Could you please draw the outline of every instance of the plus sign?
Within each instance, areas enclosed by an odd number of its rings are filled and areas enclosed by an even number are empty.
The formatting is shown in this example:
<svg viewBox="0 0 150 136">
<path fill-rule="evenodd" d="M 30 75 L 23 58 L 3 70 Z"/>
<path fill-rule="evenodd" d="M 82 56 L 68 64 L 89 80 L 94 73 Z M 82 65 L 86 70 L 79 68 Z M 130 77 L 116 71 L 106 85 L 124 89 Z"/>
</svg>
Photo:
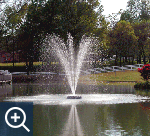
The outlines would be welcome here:
<svg viewBox="0 0 150 136">
<path fill-rule="evenodd" d="M 14 113 L 14 116 L 11 116 L 11 119 L 14 119 L 14 122 L 17 122 L 17 119 L 20 119 L 20 116 L 17 116 L 17 113 Z"/>
</svg>

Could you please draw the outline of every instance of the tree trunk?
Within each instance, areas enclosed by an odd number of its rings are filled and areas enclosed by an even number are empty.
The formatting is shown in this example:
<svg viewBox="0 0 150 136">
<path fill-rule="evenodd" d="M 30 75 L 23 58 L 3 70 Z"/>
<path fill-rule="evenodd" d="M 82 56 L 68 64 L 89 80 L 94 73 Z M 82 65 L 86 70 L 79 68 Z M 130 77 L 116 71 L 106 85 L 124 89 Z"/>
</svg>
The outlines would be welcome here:
<svg viewBox="0 0 150 136">
<path fill-rule="evenodd" d="M 132 58 L 132 64 L 133 66 L 134 59 L 134 55 Z"/>
<path fill-rule="evenodd" d="M 103 57 L 101 57 L 101 62 L 103 62 Z"/>
<path fill-rule="evenodd" d="M 13 72 L 14 70 L 14 45 L 15 47 L 14 43 L 15 45 L 14 40 L 14 35 L 13 38 Z M 12 27 L 12 36 L 14 31 Z"/>
<path fill-rule="evenodd" d="M 28 60 L 28 53 L 26 51 L 26 69 L 27 75 L 29 75 L 29 71 Z"/>
<path fill-rule="evenodd" d="M 118 55 L 117 57 L 117 52 L 116 50 L 116 55 L 115 62 L 115 66 L 117 66 L 117 59 Z"/>
<path fill-rule="evenodd" d="M 141 65 L 141 56 L 139 56 L 139 62 Z"/>
<path fill-rule="evenodd" d="M 125 62 L 127 62 L 127 56 L 125 56 Z"/>
<path fill-rule="evenodd" d="M 6 36 L 6 42 L 7 52 L 9 48 L 8 45 L 8 38 Z"/>
<path fill-rule="evenodd" d="M 13 72 L 14 70 L 14 61 L 15 63 L 14 56 L 14 37 L 13 40 Z"/>
<path fill-rule="evenodd" d="M 33 54 L 34 56 L 33 51 L 34 51 L 33 44 L 33 38 L 31 38 L 31 40 L 29 44 L 29 47 L 31 47 L 29 53 L 29 71 L 32 71 L 33 69 L 33 56 L 34 58 Z"/>
<path fill-rule="evenodd" d="M 121 66 L 121 54 L 120 56 L 120 68 Z"/>
<path fill-rule="evenodd" d="M 141 52 L 140 50 L 139 57 L 139 62 L 141 65 Z"/>
<path fill-rule="evenodd" d="M 144 64 L 146 64 L 146 58 L 145 53 L 143 59 Z"/>
<path fill-rule="evenodd" d="M 137 56 L 137 64 L 139 64 L 139 59 L 138 61 L 139 58 Z"/>
</svg>

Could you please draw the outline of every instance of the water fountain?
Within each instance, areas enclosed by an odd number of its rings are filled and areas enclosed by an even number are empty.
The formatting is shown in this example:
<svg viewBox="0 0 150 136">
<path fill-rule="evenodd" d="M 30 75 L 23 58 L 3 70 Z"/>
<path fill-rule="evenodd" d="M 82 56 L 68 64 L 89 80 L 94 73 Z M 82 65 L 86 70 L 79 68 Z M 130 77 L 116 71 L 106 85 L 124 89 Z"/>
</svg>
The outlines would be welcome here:
<svg viewBox="0 0 150 136">
<path fill-rule="evenodd" d="M 87 51 L 88 51 L 91 44 L 91 39 L 86 37 L 87 36 L 83 36 L 79 44 L 79 48 L 78 51 L 75 51 L 73 40 L 73 38 L 70 33 L 69 35 L 68 33 L 68 39 L 66 43 L 66 45 L 63 40 L 55 35 L 49 36 L 47 36 L 45 40 L 45 44 L 46 52 L 51 52 L 51 51 L 59 58 L 60 62 L 64 69 L 67 79 L 73 95 L 71 95 L 67 96 L 67 99 L 81 99 L 81 96 L 79 96 L 75 94 L 79 77 L 81 68 L 83 63 L 83 61 L 86 55 Z"/>
<path fill-rule="evenodd" d="M 98 86 L 94 85 L 94 88 L 90 88 L 88 84 L 87 84 L 82 88 L 86 89 L 79 95 L 76 94 L 77 85 L 80 73 L 81 68 L 85 57 L 90 49 L 91 49 L 91 45 L 95 45 L 97 41 L 94 39 L 89 38 L 85 36 L 82 37 L 79 46 L 78 52 L 74 51 L 73 38 L 69 33 L 68 35 L 68 39 L 65 43 L 62 39 L 55 35 L 48 35 L 45 39 L 43 43 L 44 48 L 43 49 L 43 58 L 49 60 L 51 59 L 51 54 L 58 57 L 63 68 L 69 84 L 72 94 L 68 95 L 69 94 L 63 93 L 64 91 L 63 89 L 59 89 L 54 87 L 54 90 L 56 90 L 56 94 L 49 89 L 51 88 L 45 89 L 46 88 L 43 89 L 40 85 L 39 89 L 36 85 L 35 89 L 28 90 L 32 93 L 34 93 L 30 97 L 30 94 L 26 94 L 25 96 L 21 96 L 16 93 L 16 95 L 14 92 L 14 97 L 9 97 L 4 101 L 27 101 L 34 102 L 34 104 L 51 105 L 63 105 L 68 104 L 66 105 L 90 104 L 88 103 L 97 104 L 110 104 L 131 103 L 136 103 L 141 101 L 145 101 L 150 98 L 140 96 L 136 96 L 134 90 L 132 90 L 132 88 L 123 87 L 127 90 L 131 90 L 132 91 L 128 94 L 120 94 L 120 92 L 124 92 L 124 90 L 122 90 L 118 87 L 117 86 L 118 90 L 115 94 L 116 89 L 110 86 L 108 87 L 107 85 L 103 87 L 99 85 Z M 59 80 L 57 83 L 57 80 L 54 86 L 58 86 Z M 82 99 L 80 100 L 70 100 L 72 99 Z M 19 89 L 16 90 L 16 92 L 21 88 L 19 84 Z M 53 85 L 48 85 L 49 87 L 53 87 Z M 37 91 L 33 92 L 33 90 L 39 90 Z M 62 92 L 61 94 L 57 92 Z M 44 94 L 43 90 L 45 90 Z"/>
<path fill-rule="evenodd" d="M 41 84 L 26 84 L 28 85 L 21 84 L 13 85 L 12 89 L 13 91 L 13 95 L 7 96 L 3 101 L 16 102 L 33 102 L 34 106 L 33 111 L 34 119 L 33 126 L 35 131 L 33 135 L 38 135 L 42 136 L 49 135 L 71 136 L 80 135 L 78 136 L 87 135 L 149 135 L 149 122 L 148 118 L 145 114 L 140 108 L 140 103 L 150 101 L 149 97 L 136 95 L 134 89 L 130 86 L 118 86 L 96 85 L 92 86 L 87 84 L 84 85 L 82 84 L 80 89 L 82 93 L 79 95 L 76 94 L 78 80 L 79 78 L 80 70 L 82 66 L 84 58 L 89 49 L 91 43 L 91 39 L 84 37 L 81 40 L 78 52 L 75 57 L 75 53 L 73 49 L 73 39 L 70 34 L 66 43 L 57 36 L 53 35 L 54 36 L 48 36 L 45 40 L 45 49 L 44 56 L 50 59 L 48 55 L 53 51 L 54 54 L 57 55 L 65 71 L 69 86 L 70 86 L 72 93 L 71 95 L 66 94 L 65 89 L 59 88 L 59 80 L 51 84 L 43 85 L 43 81 Z M 125 124 L 130 124 L 131 132 L 129 126 Z M 140 133 L 139 130 L 143 130 Z M 48 88 L 44 87 L 48 86 Z M 139 123 L 143 122 L 143 124 Z M 136 122 L 138 123 L 131 123 Z"/>
</svg>

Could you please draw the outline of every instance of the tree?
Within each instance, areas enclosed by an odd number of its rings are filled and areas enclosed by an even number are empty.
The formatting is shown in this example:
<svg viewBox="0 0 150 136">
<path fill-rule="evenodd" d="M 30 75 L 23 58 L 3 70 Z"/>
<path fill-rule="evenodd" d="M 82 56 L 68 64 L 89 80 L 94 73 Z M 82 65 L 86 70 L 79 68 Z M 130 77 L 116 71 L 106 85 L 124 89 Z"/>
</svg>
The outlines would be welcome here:
<svg viewBox="0 0 150 136">
<path fill-rule="evenodd" d="M 3 22 L 4 26 L 5 34 L 4 33 L 6 40 L 6 45 L 8 45 L 8 37 L 11 37 L 12 43 L 10 47 L 12 46 L 12 48 L 11 48 L 13 52 L 13 69 L 14 67 L 14 55 L 15 49 L 17 52 L 18 46 L 16 50 L 15 47 L 15 36 L 17 35 L 17 31 L 18 31 L 23 22 L 24 17 L 26 13 L 27 12 L 23 9 L 25 8 L 26 10 L 26 3 L 22 5 L 20 4 L 22 3 L 16 4 L 16 0 L 15 2 L 12 6 L 7 5 L 4 10 L 3 13 L 4 18 Z"/>
<path fill-rule="evenodd" d="M 60 21 L 61 25 L 60 23 L 61 28 L 57 30 L 62 33 L 58 33 L 63 36 L 64 36 L 65 33 L 65 37 L 67 33 L 71 33 L 71 34 L 74 38 L 74 42 L 75 50 L 78 50 L 79 43 L 83 35 L 86 34 L 88 35 L 92 33 L 95 28 L 96 30 L 98 19 L 99 13 L 98 13 L 94 10 L 99 7 L 100 8 L 99 10 L 100 12 L 102 7 L 101 7 L 99 2 L 98 1 L 98 0 L 79 1 L 78 1 L 74 0 L 73 1 L 69 1 L 69 3 L 68 5 L 68 1 L 63 3 L 62 4 L 61 12 L 60 17 L 61 18 Z M 59 26 L 59 23 L 58 24 Z"/>
<path fill-rule="evenodd" d="M 141 9 L 139 17 L 141 21 L 142 20 L 146 20 L 146 21 L 150 19 L 150 1 L 148 0 L 142 0 L 141 2 L 141 6 L 139 7 L 141 7 L 140 11 Z"/>
<path fill-rule="evenodd" d="M 29 62 L 29 67 L 33 67 L 32 66 L 32 62 L 33 60 L 32 56 L 34 56 L 35 47 L 40 48 L 39 45 L 40 47 L 41 42 L 47 34 L 52 34 L 54 33 L 62 38 L 66 41 L 67 39 L 67 34 L 70 33 L 74 38 L 74 45 L 76 53 L 78 50 L 79 43 L 81 39 L 84 34 L 90 35 L 97 26 L 97 22 L 99 14 L 94 9 L 99 7 L 101 10 L 98 0 L 80 1 L 75 0 L 71 1 L 71 0 L 66 1 L 58 0 L 47 0 L 49 1 L 42 0 L 38 1 L 34 0 L 28 7 L 28 11 L 26 21 L 23 26 L 21 30 L 21 35 L 25 35 L 29 38 L 27 38 L 23 40 L 27 40 L 30 45 L 28 47 L 30 48 L 25 48 L 29 51 L 27 51 L 28 55 L 28 60 L 31 61 L 31 66 Z"/>
<path fill-rule="evenodd" d="M 149 35 L 149 25 L 148 21 L 150 18 L 150 1 L 148 0 L 129 0 L 127 5 L 127 9 L 121 14 L 120 20 L 123 20 L 131 22 L 134 29 L 135 34 L 137 37 L 138 38 L 137 43 L 136 53 L 137 59 L 137 63 L 141 63 L 141 57 L 143 57 L 144 65 L 146 62 L 146 53 L 147 53 L 149 57 L 148 50 L 149 49 L 148 46 L 150 45 L 146 45 Z"/>
<path fill-rule="evenodd" d="M 102 58 L 101 59 L 101 62 L 103 62 L 104 58 L 108 57 L 109 43 L 109 38 L 108 36 L 109 30 L 108 28 L 109 22 L 106 21 L 104 16 L 101 16 L 98 22 L 100 27 L 97 27 L 93 32 L 94 37 L 96 37 L 97 41 L 96 46 L 94 46 L 94 51 L 98 54 L 99 58 L 98 59 Z"/>
<path fill-rule="evenodd" d="M 3 23 L 1 21 L 0 26 L 0 48 L 2 49 L 3 48 L 4 40 L 5 40 L 4 37 L 5 32 Z"/>
<path fill-rule="evenodd" d="M 129 10 L 125 10 L 125 12 L 124 10 L 120 17 L 120 20 L 124 20 L 127 21 L 131 23 L 133 22 L 133 19 L 131 13 L 130 14 Z"/>
<path fill-rule="evenodd" d="M 131 22 L 138 22 L 142 20 L 149 20 L 150 18 L 150 1 L 148 0 L 129 0 L 127 3 L 127 8 L 121 15 L 120 20 L 123 20 Z"/>
<path fill-rule="evenodd" d="M 81 39 L 84 34 L 89 35 L 91 35 L 98 26 L 98 24 L 97 23 L 102 11 L 102 7 L 98 1 L 99 0 L 86 0 L 88 1 L 82 0 L 81 1 L 75 0 L 32 0 L 31 2 L 22 4 L 19 7 L 15 6 L 15 4 L 11 7 L 6 8 L 5 13 L 5 30 L 7 27 L 7 32 L 6 36 L 10 35 L 10 36 L 17 40 L 13 43 L 15 43 L 15 45 L 13 44 L 13 52 L 14 50 L 20 49 L 24 50 L 25 57 L 27 58 L 26 62 L 28 69 L 28 71 L 32 69 L 33 65 L 33 60 L 38 57 L 38 53 L 42 45 L 43 40 L 47 34 L 52 34 L 54 33 L 62 38 L 66 41 L 67 39 L 67 34 L 70 33 L 74 38 L 74 46 L 76 51 L 78 51 L 78 46 Z M 17 45 L 17 49 L 15 47 L 16 44 Z M 99 9 L 97 10 L 94 9 Z M 29 61 L 29 66 L 28 64 Z"/>
<path fill-rule="evenodd" d="M 134 31 L 136 36 L 138 37 L 137 43 L 138 47 L 137 45 L 138 49 L 138 55 L 137 53 L 138 57 L 139 63 L 141 63 L 141 57 L 142 55 L 144 59 L 143 60 L 145 65 L 146 63 L 145 59 L 146 57 L 145 52 L 146 46 L 145 46 L 148 39 L 149 39 L 150 35 L 150 23 L 146 21 L 140 21 L 142 22 L 137 22 L 133 24 Z"/>
<path fill-rule="evenodd" d="M 44 3 L 42 2 L 45 0 L 40 0 L 38 4 L 35 0 L 29 7 L 29 9 L 27 17 L 27 21 L 31 23 L 31 21 L 35 25 L 40 29 L 42 29 L 43 34 L 50 34 L 54 33 L 58 35 L 66 41 L 67 39 L 67 34 L 70 33 L 74 38 L 74 42 L 76 47 L 84 34 L 91 34 L 96 27 L 97 27 L 98 17 L 99 16 L 101 12 L 101 8 L 102 8 L 98 0 L 91 0 L 83 1 L 85 0 L 80 1 L 74 0 L 69 0 L 65 1 L 59 0 L 49 0 Z M 97 12 L 94 9 L 99 8 Z"/>
<path fill-rule="evenodd" d="M 110 28 L 112 28 L 117 24 L 118 20 L 117 16 L 118 18 L 118 14 L 119 16 L 122 12 L 122 9 L 119 9 L 121 10 L 117 13 L 115 13 L 109 14 L 108 19 L 109 17 L 110 26 L 109 24 Z"/>
<path fill-rule="evenodd" d="M 135 47 L 136 42 L 137 38 L 135 35 L 134 30 L 132 26 L 129 22 L 123 21 L 121 21 L 117 23 L 115 27 L 114 27 L 110 33 L 111 48 L 112 50 L 116 55 L 116 61 L 119 55 L 120 57 L 120 67 L 121 65 L 121 57 L 124 57 L 125 56 L 127 62 L 127 56 L 131 56 L 134 57 Z"/>
<path fill-rule="evenodd" d="M 141 6 L 140 0 L 129 0 L 127 3 L 127 10 L 130 14 L 131 16 L 131 20 L 134 21 L 138 20 L 139 18 L 139 14 L 140 4 Z"/>
<path fill-rule="evenodd" d="M 16 30 L 18 30 L 23 23 L 24 22 L 23 20 L 26 13 L 27 4 L 26 3 L 22 4 L 24 5 L 16 4 L 16 2 L 11 6 L 7 5 L 3 12 L 4 14 L 5 19 L 4 20 L 5 28 L 7 31 L 6 35 L 15 34 Z"/>
</svg>

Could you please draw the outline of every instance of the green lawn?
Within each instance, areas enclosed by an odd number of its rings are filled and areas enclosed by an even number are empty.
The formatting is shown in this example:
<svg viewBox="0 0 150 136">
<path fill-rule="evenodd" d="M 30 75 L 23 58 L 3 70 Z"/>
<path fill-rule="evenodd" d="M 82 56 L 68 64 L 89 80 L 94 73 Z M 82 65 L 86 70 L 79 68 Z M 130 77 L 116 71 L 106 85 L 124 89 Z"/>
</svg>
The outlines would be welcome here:
<svg viewBox="0 0 150 136">
<path fill-rule="evenodd" d="M 116 72 L 116 75 L 115 72 L 104 73 L 94 74 L 82 76 L 80 77 L 79 81 L 82 82 L 89 84 L 108 84 L 109 81 L 109 84 L 117 85 L 122 84 L 129 84 L 133 85 L 136 83 L 130 83 L 134 81 L 137 82 L 144 82 L 144 81 L 140 75 L 141 74 L 137 71 L 131 71 L 127 70 L 129 71 L 123 71 L 125 72 L 120 71 Z M 0 63 L 0 66 L 13 66 L 13 63 Z M 25 66 L 26 64 L 25 62 L 21 62 L 19 63 L 15 63 L 15 66 Z M 41 65 L 42 65 L 42 62 L 33 62 L 34 66 Z M 51 64 L 58 64 L 58 62 L 51 62 Z M 45 64 L 44 62 L 43 64 Z"/>
<path fill-rule="evenodd" d="M 14 65 L 17 66 L 25 66 L 26 64 L 26 62 L 16 62 L 18 63 L 14 63 Z M 0 66 L 13 66 L 13 64 L 13 63 L 0 63 Z M 42 65 L 42 62 L 33 62 L 34 67 L 35 66 L 40 65 Z M 58 64 L 58 62 L 51 62 L 51 64 Z M 43 62 L 44 66 L 46 63 L 47 62 Z"/>
<path fill-rule="evenodd" d="M 89 84 L 92 83 L 90 84 L 94 83 L 101 84 L 101 83 L 106 84 L 109 82 L 109 84 L 117 84 L 115 85 L 124 84 L 133 84 L 133 85 L 136 83 L 132 83 L 133 81 L 138 82 L 144 82 L 144 81 L 140 75 L 141 74 L 137 71 L 130 71 L 128 70 L 123 72 L 121 71 L 116 72 L 116 75 L 115 72 L 104 73 L 94 74 L 89 75 L 85 76 L 81 76 L 80 78 L 80 82 L 88 82 Z"/>
<path fill-rule="evenodd" d="M 18 63 L 14 63 L 15 66 L 25 66 L 26 64 L 26 62 L 20 62 Z M 0 63 L 0 66 L 13 66 L 13 63 Z M 32 64 L 36 66 L 37 65 L 41 65 L 43 63 L 41 62 L 35 62 Z"/>
</svg>

